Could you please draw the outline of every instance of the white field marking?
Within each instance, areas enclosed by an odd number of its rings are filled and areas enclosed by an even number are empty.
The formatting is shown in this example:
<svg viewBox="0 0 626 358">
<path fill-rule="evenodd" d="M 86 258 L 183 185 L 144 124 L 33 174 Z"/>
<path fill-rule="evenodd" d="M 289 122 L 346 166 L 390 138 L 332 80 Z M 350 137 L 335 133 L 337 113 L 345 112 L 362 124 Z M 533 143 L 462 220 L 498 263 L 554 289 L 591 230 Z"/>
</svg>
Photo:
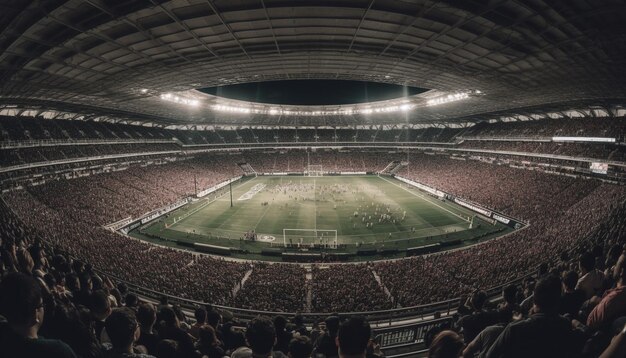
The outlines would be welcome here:
<svg viewBox="0 0 626 358">
<path fill-rule="evenodd" d="M 429 200 L 425 197 L 412 191 L 405 188 L 395 183 L 394 183 L 383 177 L 378 177 L 390 183 L 391 184 L 396 186 L 408 192 L 417 197 L 419 197 L 440 208 L 443 210 L 448 212 L 460 218 L 464 221 L 467 222 L 471 222 L 465 218 L 464 217 L 449 210 L 443 207 L 436 203 Z"/>
<path fill-rule="evenodd" d="M 436 226 L 434 225 L 429 221 L 425 219 L 420 215 L 418 213 L 412 212 L 412 213 L 416 218 L 418 220 L 419 226 L 428 226 L 431 228 L 435 228 Z M 400 205 L 397 201 L 393 199 L 389 196 L 385 195 L 385 199 L 386 199 L 396 205 L 396 206 L 404 208 L 404 205 Z M 403 224 L 403 226 L 413 226 L 415 225 L 408 221 Z M 371 183 L 367 182 L 367 183 L 363 184 L 368 187 L 369 190 L 369 186 L 374 186 L 377 190 L 377 187 Z"/>
<path fill-rule="evenodd" d="M 315 199 L 316 199 L 316 180 L 315 178 L 313 179 L 314 183 L 313 192 L 314 197 L 313 199 L 315 213 L 314 211 L 314 229 L 317 230 L 317 203 Z"/>
<path fill-rule="evenodd" d="M 249 200 L 253 198 L 256 194 L 260 192 L 266 187 L 266 183 L 259 183 L 255 185 L 245 193 L 240 196 L 237 200 L 240 201 Z"/>
<path fill-rule="evenodd" d="M 237 205 L 235 210 L 231 216 L 231 217 L 235 215 L 243 206 L 244 205 Z M 220 229 L 223 225 L 229 222 L 229 220 L 226 220 L 220 224 L 216 229 Z"/>
<path fill-rule="evenodd" d="M 262 216 L 259 218 L 254 227 L 255 233 L 257 227 L 263 219 L 269 210 L 272 205 L 273 201 L 271 201 L 267 206 L 267 207 Z"/>
<path fill-rule="evenodd" d="M 446 233 L 444 229 L 458 227 L 459 224 L 451 224 L 438 227 L 428 227 L 416 230 L 414 234 L 419 233 L 423 233 L 423 236 L 410 237 L 410 239 L 416 239 L 423 238 L 427 236 L 436 236 L 437 233 L 440 234 Z M 341 235 L 337 234 L 337 237 L 346 239 L 351 238 L 366 239 L 370 242 L 378 240 L 383 233 L 372 233 L 370 234 L 348 235 Z M 225 233 L 235 235 L 229 240 L 235 240 L 235 236 L 240 235 L 241 231 L 250 229 L 245 227 L 232 226 L 227 229 L 221 229 L 216 234 L 218 236 Z M 183 224 L 179 228 L 199 229 L 203 230 L 207 228 Z M 408 239 L 403 238 L 401 239 L 385 239 L 386 243 L 407 241 Z M 405 234 L 410 233 L 410 231 L 392 231 L 391 234 Z M 257 235 L 263 235 L 278 236 L 282 234 L 270 233 L 257 233 Z M 318 231 L 335 231 L 331 230 L 319 229 Z M 195 233 L 197 234 L 195 235 L 206 236 L 208 235 Z M 429 232 L 433 232 L 433 234 L 426 234 Z M 388 234 L 390 232 L 384 232 L 384 234 Z M 311 231 L 315 229 L 307 229 Z M 177 232 L 181 230 L 173 230 Z"/>
<path fill-rule="evenodd" d="M 212 203 L 217 201 L 219 200 L 225 195 L 230 192 L 227 189 L 225 192 L 216 197 L 211 201 L 201 204 L 198 207 L 191 211 L 182 215 L 180 220 L 172 224 L 169 228 L 173 228 L 173 227 L 189 217 L 194 214 L 205 208 Z M 236 188 L 245 184 L 253 181 L 256 180 L 256 177 L 244 183 L 240 183 Z"/>
<path fill-rule="evenodd" d="M 418 223 L 406 222 L 405 221 L 404 226 L 423 226 L 427 225 L 431 227 L 425 227 L 416 230 L 416 233 L 428 230 L 434 230 L 441 233 L 445 227 L 446 228 L 460 224 L 453 224 L 442 226 L 435 226 L 423 219 L 418 214 Z M 418 197 L 422 198 L 426 201 L 466 221 L 463 217 L 452 212 L 434 203 L 420 195 L 389 181 L 382 177 L 379 178 L 385 180 Z M 171 230 L 175 226 L 181 228 L 185 228 L 203 230 L 208 229 L 205 227 L 198 226 L 191 224 L 182 224 L 183 218 L 174 225 L 170 226 Z M 224 232 L 238 233 L 239 225 L 232 225 L 227 229 L 222 229 L 227 220 L 216 228 L 211 228 L 214 230 L 220 230 Z M 383 233 L 367 233 L 369 234 L 347 235 L 338 235 L 346 238 L 350 237 L 365 238 L 381 235 Z M 392 231 L 391 234 L 410 233 L 410 230 L 404 231 Z M 386 242 L 403 241 L 407 239 L 393 239 L 391 240 L 385 240 Z M 211 203 L 217 200 L 228 193 L 227 191 L 212 201 Z M 258 179 L 254 178 L 247 182 L 240 184 L 240 186 Z M 196 211 L 194 213 L 205 208 L 209 205 L 204 205 Z M 242 230 L 246 230 L 250 228 L 241 227 Z M 278 235 L 276 234 L 266 234 L 269 235 Z M 314 205 L 316 209 L 316 204 L 314 204 Z M 242 215 L 247 217 L 247 215 Z"/>
</svg>

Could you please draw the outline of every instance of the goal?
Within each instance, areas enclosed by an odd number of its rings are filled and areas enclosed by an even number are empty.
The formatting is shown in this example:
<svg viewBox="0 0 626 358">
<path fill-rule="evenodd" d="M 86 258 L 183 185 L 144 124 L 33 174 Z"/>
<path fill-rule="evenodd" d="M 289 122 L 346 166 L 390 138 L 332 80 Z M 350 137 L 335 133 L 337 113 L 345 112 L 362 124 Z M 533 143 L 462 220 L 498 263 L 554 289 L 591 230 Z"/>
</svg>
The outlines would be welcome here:
<svg viewBox="0 0 626 358">
<path fill-rule="evenodd" d="M 295 246 L 310 246 L 313 244 L 317 246 L 323 246 L 329 248 L 336 249 L 338 244 L 337 237 L 337 230 L 309 229 L 283 229 L 283 243 L 286 248 L 288 245 Z"/>
<path fill-rule="evenodd" d="M 323 166 L 321 165 L 309 165 L 307 171 L 307 175 L 313 177 L 319 177 L 323 176 Z"/>
</svg>

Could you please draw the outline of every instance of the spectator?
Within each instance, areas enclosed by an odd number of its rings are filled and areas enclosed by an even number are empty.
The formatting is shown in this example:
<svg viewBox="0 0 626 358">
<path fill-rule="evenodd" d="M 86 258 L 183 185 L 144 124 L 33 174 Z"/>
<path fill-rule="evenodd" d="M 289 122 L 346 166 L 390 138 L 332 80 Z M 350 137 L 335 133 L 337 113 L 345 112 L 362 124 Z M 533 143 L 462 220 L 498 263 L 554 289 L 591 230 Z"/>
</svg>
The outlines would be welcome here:
<svg viewBox="0 0 626 358">
<path fill-rule="evenodd" d="M 459 322 L 459 325 L 463 330 L 464 341 L 468 343 L 472 341 L 483 329 L 498 322 L 499 317 L 496 311 L 485 310 L 484 307 L 488 297 L 484 291 L 476 291 L 469 301 L 472 310 L 472 314 L 462 317 Z M 509 307 L 512 313 L 513 307 Z"/>
<path fill-rule="evenodd" d="M 570 321 L 558 315 L 559 304 L 561 295 L 561 283 L 559 278 L 548 276 L 538 282 L 534 291 L 534 299 L 533 314 L 528 318 L 508 325 L 493 344 L 486 354 L 486 358 L 513 357 L 537 357 L 564 358 L 573 356 L 575 343 Z"/>
<path fill-rule="evenodd" d="M 590 253 L 585 253 L 580 256 L 579 263 L 579 267 L 581 274 L 581 276 L 576 286 L 576 289 L 580 289 L 586 294 L 586 300 L 599 293 L 602 287 L 604 276 L 601 271 L 600 271 L 595 268 L 596 262 L 595 257 Z"/>
<path fill-rule="evenodd" d="M 341 324 L 337 334 L 337 342 L 339 357 L 360 357 L 365 358 L 367 349 L 370 342 L 371 334 L 371 329 L 369 323 L 362 317 L 352 317 Z"/>
<path fill-rule="evenodd" d="M 502 295 L 504 302 L 498 306 L 498 310 L 500 315 L 506 317 L 504 321 L 506 324 L 510 321 L 515 313 L 520 313 L 522 308 L 516 303 L 518 290 L 516 285 L 511 284 L 506 286 L 503 290 Z"/>
<path fill-rule="evenodd" d="M 157 346 L 160 340 L 158 334 L 154 330 L 154 326 L 157 317 L 155 307 L 150 303 L 143 303 L 138 306 L 136 317 L 140 326 L 140 336 L 137 342 L 138 345 L 144 346 L 149 354 L 156 355 L 157 350 Z"/>
<path fill-rule="evenodd" d="M 340 321 L 338 316 L 330 316 L 325 319 L 325 323 L 326 329 L 318 338 L 314 346 L 314 354 L 322 354 L 328 357 L 334 357 L 338 356 L 338 351 L 336 343 L 336 339 L 339 327 Z"/>
<path fill-rule="evenodd" d="M 110 338 L 112 347 L 107 353 L 107 357 L 114 358 L 155 358 L 146 354 L 136 352 L 134 348 L 134 344 L 138 339 L 140 335 L 140 328 L 134 313 L 130 308 L 115 308 L 106 321 L 106 329 L 107 333 Z"/>
<path fill-rule="evenodd" d="M 285 357 L 285 355 L 278 351 L 274 352 L 272 349 L 276 341 L 276 332 L 272 321 L 266 318 L 254 318 L 248 325 L 245 334 L 246 339 L 253 356 L 257 356 L 279 358 Z"/>
<path fill-rule="evenodd" d="M 203 325 L 199 330 L 199 340 L 196 345 L 196 349 L 204 356 L 206 356 L 209 358 L 220 358 L 225 355 L 220 342 L 217 338 L 215 331 L 210 325 Z"/>
<path fill-rule="evenodd" d="M 131 293 L 130 293 L 126 295 L 124 301 L 125 306 L 132 309 L 136 311 L 139 301 L 138 303 L 138 298 L 135 294 Z"/>
<path fill-rule="evenodd" d="M 294 323 L 293 332 L 298 334 L 302 336 L 308 336 L 309 334 L 308 330 L 304 324 L 304 319 L 302 315 L 300 314 L 296 314 L 293 319 L 293 325 Z"/>
<path fill-rule="evenodd" d="M 98 340 L 102 343 L 109 343 L 110 341 L 108 335 L 104 329 L 106 320 L 112 311 L 108 296 L 103 290 L 96 290 L 89 297 L 89 308 L 93 317 L 95 334 Z"/>
<path fill-rule="evenodd" d="M 288 332 L 286 330 L 287 321 L 284 316 L 279 315 L 275 317 L 273 321 L 276 332 L 276 343 L 274 346 L 274 351 L 279 351 L 283 353 L 283 354 L 287 354 L 289 350 L 289 344 L 293 336 Z"/>
<path fill-rule="evenodd" d="M 434 339 L 429 349 L 428 356 L 430 358 L 456 358 L 460 357 L 462 351 L 464 346 L 463 340 L 461 338 L 455 331 L 446 330 L 439 333 Z"/>
<path fill-rule="evenodd" d="M 626 357 L 626 324 L 621 332 L 614 337 L 613 338 L 610 344 L 606 349 L 600 356 L 599 358 L 621 358 Z"/>
<path fill-rule="evenodd" d="M 613 270 L 613 276 L 617 283 L 615 288 L 607 291 L 599 303 L 594 307 L 587 320 L 587 325 L 593 329 L 606 329 L 613 321 L 615 319 L 626 314 L 626 250 L 619 258 Z"/>
<path fill-rule="evenodd" d="M 474 357 L 477 353 L 479 357 L 483 357 L 491 346 L 499 336 L 507 325 L 513 320 L 516 321 L 522 318 L 522 314 L 518 311 L 498 310 L 499 322 L 484 329 L 467 345 L 463 351 L 463 357 L 467 358 L 470 357 Z"/>
<path fill-rule="evenodd" d="M 38 336 L 38 332 L 44 320 L 44 308 L 41 289 L 37 281 L 24 273 L 10 273 L 0 281 L 0 313 L 7 319 L 7 323 L 0 326 L 0 345 L 3 357 L 12 358 L 26 357 L 33 358 L 45 357 L 60 358 L 72 358 L 76 357 L 71 348 L 62 341 L 49 339 Z"/>
<path fill-rule="evenodd" d="M 159 337 L 162 339 L 170 339 L 177 342 L 179 354 L 185 357 L 195 357 L 195 349 L 192 338 L 190 335 L 180 328 L 180 322 L 173 308 L 164 305 L 161 311 L 161 319 L 163 323 L 159 331 Z"/>
<path fill-rule="evenodd" d="M 177 341 L 169 339 L 164 339 L 159 342 L 157 348 L 156 358 L 173 358 L 184 357 L 183 355 L 179 355 L 178 346 Z"/>
<path fill-rule="evenodd" d="M 196 322 L 191 326 L 189 330 L 189 334 L 197 340 L 198 338 L 199 340 L 199 334 L 200 328 L 206 325 L 208 323 L 206 322 L 207 316 L 207 312 L 204 308 L 200 307 L 195 310 L 194 315 Z"/>
<path fill-rule="evenodd" d="M 312 352 L 313 348 L 311 341 L 307 336 L 299 335 L 291 340 L 289 344 L 288 353 L 289 358 L 307 358 L 311 357 Z"/>
<path fill-rule="evenodd" d="M 561 314 L 569 314 L 575 317 L 577 317 L 586 295 L 584 291 L 580 289 L 575 289 L 578 281 L 578 274 L 572 270 L 563 275 L 562 289 L 563 293 L 562 294 L 559 312 Z"/>
<path fill-rule="evenodd" d="M 220 314 L 220 313 L 213 309 L 207 311 L 207 324 L 211 325 L 214 329 L 218 329 L 222 318 Z"/>
</svg>

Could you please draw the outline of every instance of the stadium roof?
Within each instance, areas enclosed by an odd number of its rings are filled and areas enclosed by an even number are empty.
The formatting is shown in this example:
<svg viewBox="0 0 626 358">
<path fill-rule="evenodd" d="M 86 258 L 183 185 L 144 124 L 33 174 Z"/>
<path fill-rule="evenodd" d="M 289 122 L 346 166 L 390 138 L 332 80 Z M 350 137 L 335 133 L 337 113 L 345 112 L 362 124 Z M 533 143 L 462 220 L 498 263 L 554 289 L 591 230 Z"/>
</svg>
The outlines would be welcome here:
<svg viewBox="0 0 626 358">
<path fill-rule="evenodd" d="M 511 114 L 544 107 L 554 110 L 572 108 L 573 103 L 603 107 L 623 104 L 626 97 L 626 3 L 621 0 L 502 1 L 348 0 L 319 1 L 249 0 L 51 0 L 41 1 L 5 0 L 0 3 L 0 105 L 36 106 L 126 117 L 163 124 L 312 124 L 421 123 L 477 119 L 493 113 Z M 350 115 L 326 113 L 318 116 L 298 115 L 299 109 L 281 110 L 280 115 L 256 114 L 214 110 L 221 100 L 194 90 L 203 87 L 284 79 L 339 79 L 373 81 L 433 89 L 405 100 L 416 106 L 412 111 Z M 425 106 L 426 100 L 457 93 L 481 93 L 465 100 L 438 106 Z M 165 94 L 199 101 L 199 105 L 163 100 Z"/>
</svg>

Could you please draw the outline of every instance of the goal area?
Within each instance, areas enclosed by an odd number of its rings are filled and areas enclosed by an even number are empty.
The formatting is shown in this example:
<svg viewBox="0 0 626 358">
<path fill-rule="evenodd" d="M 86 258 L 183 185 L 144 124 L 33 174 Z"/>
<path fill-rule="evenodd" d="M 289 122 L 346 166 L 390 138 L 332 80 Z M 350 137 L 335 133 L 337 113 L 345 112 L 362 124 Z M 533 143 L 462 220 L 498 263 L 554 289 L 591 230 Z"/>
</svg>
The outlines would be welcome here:
<svg viewBox="0 0 626 358">
<path fill-rule="evenodd" d="M 337 236 L 337 230 L 313 229 L 283 229 L 283 243 L 285 247 L 291 246 L 292 247 L 312 247 L 310 246 L 324 247 L 336 249 L 338 245 Z"/>
<path fill-rule="evenodd" d="M 323 171 L 323 166 L 321 165 L 308 165 L 307 172 L 307 176 L 315 177 L 319 177 L 323 176 L 324 172 Z"/>
</svg>

